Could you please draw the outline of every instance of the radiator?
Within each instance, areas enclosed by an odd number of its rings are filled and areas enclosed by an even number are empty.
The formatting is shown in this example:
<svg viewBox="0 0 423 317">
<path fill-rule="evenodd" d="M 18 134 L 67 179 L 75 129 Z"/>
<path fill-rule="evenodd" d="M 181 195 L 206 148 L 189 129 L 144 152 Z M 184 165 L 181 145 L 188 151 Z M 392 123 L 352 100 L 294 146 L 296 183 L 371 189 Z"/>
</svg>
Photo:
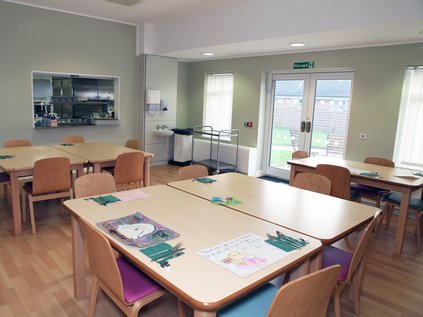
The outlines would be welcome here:
<svg viewBox="0 0 423 317">
<path fill-rule="evenodd" d="M 238 151 L 238 165 L 237 167 L 238 171 L 246 174 L 250 176 L 256 176 L 257 152 L 256 148 L 249 147 L 243 146 L 239 146 Z M 194 163 L 205 160 L 210 159 L 210 141 L 198 139 L 195 139 L 194 148 L 193 159 Z M 220 143 L 219 154 L 219 161 L 230 164 L 235 164 L 236 160 L 236 145 L 232 144 L 224 143 Z M 217 160 L 217 143 L 213 141 L 212 154 L 211 160 Z"/>
</svg>

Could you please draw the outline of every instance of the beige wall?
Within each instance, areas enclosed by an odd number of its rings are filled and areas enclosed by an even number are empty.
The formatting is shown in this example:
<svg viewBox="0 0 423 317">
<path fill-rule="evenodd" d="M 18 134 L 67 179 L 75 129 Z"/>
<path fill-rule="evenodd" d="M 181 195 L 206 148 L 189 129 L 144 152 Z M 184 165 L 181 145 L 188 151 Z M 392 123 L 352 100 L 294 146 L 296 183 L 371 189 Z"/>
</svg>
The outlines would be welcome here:
<svg viewBox="0 0 423 317">
<path fill-rule="evenodd" d="M 51 11 L 0 1 L 0 145 L 7 139 L 16 138 L 31 139 L 34 144 L 59 143 L 63 134 L 82 134 L 88 141 L 107 140 L 116 143 L 124 143 L 127 138 L 137 138 L 138 132 L 137 104 L 138 100 L 138 60 L 136 54 L 136 27 L 128 25 Z M 120 112 L 121 126 L 100 127 L 92 126 L 79 128 L 33 129 L 32 117 L 31 71 L 38 71 L 116 76 L 120 77 Z"/>
<path fill-rule="evenodd" d="M 204 74 L 208 72 L 234 72 L 235 76 L 234 93 L 234 103 L 232 128 L 240 129 L 240 141 L 242 145 L 254 147 L 258 147 L 260 157 L 264 156 L 261 151 L 263 134 L 263 127 L 257 123 L 263 122 L 263 101 L 263 73 L 270 71 L 281 71 L 292 70 L 293 63 L 297 61 L 315 61 L 315 70 L 324 69 L 351 69 L 355 72 L 346 155 L 347 159 L 361 160 L 366 156 L 380 156 L 392 158 L 402 85 L 405 67 L 409 65 L 423 64 L 423 43 L 416 44 L 319 52 L 310 53 L 267 56 L 189 63 L 189 98 L 187 123 L 190 127 L 202 123 L 202 114 Z M 254 125 L 253 130 L 243 127 L 243 121 L 253 121 Z M 367 132 L 367 140 L 359 140 L 359 132 Z"/>
</svg>

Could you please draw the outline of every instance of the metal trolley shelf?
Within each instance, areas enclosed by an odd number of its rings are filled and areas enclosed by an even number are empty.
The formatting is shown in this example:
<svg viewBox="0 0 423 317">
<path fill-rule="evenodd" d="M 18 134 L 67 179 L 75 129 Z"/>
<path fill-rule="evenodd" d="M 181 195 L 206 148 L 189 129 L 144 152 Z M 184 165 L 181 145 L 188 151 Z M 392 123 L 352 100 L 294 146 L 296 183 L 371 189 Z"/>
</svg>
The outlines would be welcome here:
<svg viewBox="0 0 423 317">
<path fill-rule="evenodd" d="M 210 126 L 196 126 L 193 128 L 192 149 L 192 163 L 195 163 L 207 166 L 213 173 L 218 174 L 222 171 L 232 171 L 237 172 L 238 168 L 238 160 L 239 138 L 239 130 L 235 129 L 221 130 L 215 130 Z M 235 138 L 236 143 L 235 154 L 235 162 L 234 164 L 222 162 L 220 158 L 221 147 L 222 139 L 232 141 L 232 138 Z M 209 140 L 210 144 L 209 157 L 208 159 L 196 161 L 195 158 L 195 141 L 196 137 L 198 139 Z"/>
</svg>

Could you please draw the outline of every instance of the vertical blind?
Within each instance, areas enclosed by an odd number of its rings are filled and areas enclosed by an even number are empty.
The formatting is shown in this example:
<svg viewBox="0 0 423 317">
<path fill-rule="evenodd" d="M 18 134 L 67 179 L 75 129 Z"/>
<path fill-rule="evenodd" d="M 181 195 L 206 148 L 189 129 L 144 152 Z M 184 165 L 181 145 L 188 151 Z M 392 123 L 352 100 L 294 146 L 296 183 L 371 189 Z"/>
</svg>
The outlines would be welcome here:
<svg viewBox="0 0 423 317">
<path fill-rule="evenodd" d="M 203 125 L 210 126 L 215 130 L 231 129 L 232 115 L 233 91 L 234 77 L 233 73 L 227 73 L 223 74 L 208 74 L 206 78 L 205 89 L 205 95 L 203 117 Z"/>
<path fill-rule="evenodd" d="M 398 122 L 394 153 L 394 160 L 398 166 L 412 168 L 423 169 L 423 66 L 415 66 L 406 68 L 401 100 L 399 117 Z"/>
</svg>

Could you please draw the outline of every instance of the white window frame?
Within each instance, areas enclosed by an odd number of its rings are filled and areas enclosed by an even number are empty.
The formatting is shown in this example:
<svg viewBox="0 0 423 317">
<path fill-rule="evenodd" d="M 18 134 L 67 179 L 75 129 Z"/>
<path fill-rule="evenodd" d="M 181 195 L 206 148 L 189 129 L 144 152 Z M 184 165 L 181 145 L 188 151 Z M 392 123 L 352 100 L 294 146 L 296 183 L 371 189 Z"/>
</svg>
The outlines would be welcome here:
<svg viewBox="0 0 423 317">
<path fill-rule="evenodd" d="M 203 108 L 203 126 L 211 126 L 215 131 L 226 130 L 230 130 L 232 126 L 233 93 L 234 93 L 234 73 L 210 73 L 205 75 L 204 97 Z M 230 137 L 222 137 L 222 139 L 230 139 Z"/>
<path fill-rule="evenodd" d="M 423 66 L 410 66 L 406 68 L 401 99 L 400 110 L 398 120 L 397 129 L 394 152 L 394 160 L 397 166 L 406 168 L 423 170 L 423 82 Z"/>
</svg>

